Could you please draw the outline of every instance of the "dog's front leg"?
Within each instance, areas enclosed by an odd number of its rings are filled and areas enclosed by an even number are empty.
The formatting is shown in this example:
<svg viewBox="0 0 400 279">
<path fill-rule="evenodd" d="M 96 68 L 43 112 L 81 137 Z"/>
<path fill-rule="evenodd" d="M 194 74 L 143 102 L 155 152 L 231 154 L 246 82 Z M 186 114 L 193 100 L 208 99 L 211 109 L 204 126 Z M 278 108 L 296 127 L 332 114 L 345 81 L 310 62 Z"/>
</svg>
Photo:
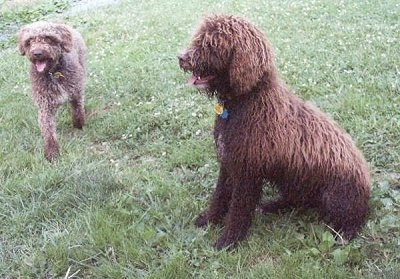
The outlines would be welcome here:
<svg viewBox="0 0 400 279">
<path fill-rule="evenodd" d="M 228 211 L 232 195 L 232 188 L 229 181 L 225 167 L 221 166 L 217 183 L 216 188 L 211 199 L 210 205 L 208 209 L 201 214 L 197 219 L 195 223 L 197 227 L 203 227 L 210 223 L 216 224 L 221 223 L 223 219 Z"/>
<path fill-rule="evenodd" d="M 233 191 L 229 209 L 225 223 L 225 226 L 223 234 L 218 240 L 215 245 L 217 249 L 229 248 L 235 245 L 239 241 L 244 239 L 250 227 L 256 207 L 261 197 L 262 187 L 262 181 L 255 180 L 254 177 L 247 176 L 243 176 L 232 185 Z"/>
<path fill-rule="evenodd" d="M 44 142 L 44 153 L 45 157 L 48 161 L 52 161 L 59 153 L 59 145 L 57 140 L 56 129 L 56 109 L 49 106 L 39 107 L 38 116 L 38 120 L 41 132 Z"/>
</svg>

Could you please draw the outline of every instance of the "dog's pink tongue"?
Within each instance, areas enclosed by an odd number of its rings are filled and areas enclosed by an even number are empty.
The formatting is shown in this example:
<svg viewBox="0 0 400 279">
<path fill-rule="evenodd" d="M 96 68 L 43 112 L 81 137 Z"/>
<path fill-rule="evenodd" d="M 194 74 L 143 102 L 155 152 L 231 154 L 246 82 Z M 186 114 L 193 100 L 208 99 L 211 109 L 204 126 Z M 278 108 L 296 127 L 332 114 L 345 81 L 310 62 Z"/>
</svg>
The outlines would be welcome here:
<svg viewBox="0 0 400 279">
<path fill-rule="evenodd" d="M 195 76 L 193 75 L 189 78 L 188 83 L 189 85 L 193 86 L 198 78 Z"/>
<path fill-rule="evenodd" d="M 44 61 L 37 61 L 35 64 L 36 68 L 39 73 L 43 72 L 46 67 L 46 62 Z"/>
</svg>

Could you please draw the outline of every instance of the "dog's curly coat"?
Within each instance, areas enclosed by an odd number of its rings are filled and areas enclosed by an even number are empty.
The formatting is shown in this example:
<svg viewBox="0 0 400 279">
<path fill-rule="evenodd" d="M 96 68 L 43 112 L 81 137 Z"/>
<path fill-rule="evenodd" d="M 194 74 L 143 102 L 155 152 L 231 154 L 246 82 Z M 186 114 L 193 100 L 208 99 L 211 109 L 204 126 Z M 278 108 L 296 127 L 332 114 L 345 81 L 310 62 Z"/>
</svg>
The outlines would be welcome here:
<svg viewBox="0 0 400 279">
<path fill-rule="evenodd" d="M 54 159 L 59 153 L 59 146 L 56 133 L 56 112 L 59 106 L 67 101 L 71 102 L 72 108 L 73 127 L 81 129 L 85 121 L 84 96 L 86 77 L 86 47 L 82 36 L 75 30 L 64 24 L 53 22 L 37 22 L 22 27 L 19 34 L 19 50 L 21 55 L 26 55 L 31 62 L 30 73 L 33 94 L 33 98 L 38 108 L 38 118 L 39 124 L 44 141 L 45 151 L 45 158 L 50 161 Z"/>
<path fill-rule="evenodd" d="M 263 183 L 267 180 L 277 186 L 280 196 L 277 200 L 270 201 L 260 206 L 263 213 L 274 212 L 287 208 L 315 208 L 347 240 L 352 239 L 362 227 L 368 212 L 368 201 L 370 193 L 370 181 L 367 163 L 349 135 L 318 109 L 295 96 L 278 76 L 271 47 L 260 30 L 243 19 L 231 16 L 217 15 L 205 18 L 193 38 L 189 48 L 179 55 L 179 63 L 181 68 L 193 73 L 188 82 L 210 96 L 216 95 L 220 104 L 228 114 L 224 117 L 216 116 L 214 135 L 220 168 L 219 176 L 209 209 L 199 216 L 195 224 L 200 227 L 211 223 L 216 224 L 225 221 L 224 232 L 215 245 L 219 249 L 233 245 L 245 237 L 250 226 L 252 218 L 261 196 Z"/>
</svg>

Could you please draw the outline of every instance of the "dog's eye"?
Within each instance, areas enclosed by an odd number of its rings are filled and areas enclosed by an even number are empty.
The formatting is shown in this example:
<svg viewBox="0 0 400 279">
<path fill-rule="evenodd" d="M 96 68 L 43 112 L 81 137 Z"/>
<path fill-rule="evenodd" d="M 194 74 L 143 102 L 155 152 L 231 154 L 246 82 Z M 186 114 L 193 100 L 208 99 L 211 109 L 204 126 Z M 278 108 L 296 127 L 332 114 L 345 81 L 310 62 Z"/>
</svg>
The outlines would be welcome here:
<svg viewBox="0 0 400 279">
<path fill-rule="evenodd" d="M 56 42 L 56 40 L 52 37 L 48 36 L 47 35 L 44 39 L 45 42 L 49 44 L 55 44 Z"/>
<path fill-rule="evenodd" d="M 31 40 L 26 40 L 24 43 L 25 48 L 26 47 L 29 47 L 31 43 Z"/>
</svg>

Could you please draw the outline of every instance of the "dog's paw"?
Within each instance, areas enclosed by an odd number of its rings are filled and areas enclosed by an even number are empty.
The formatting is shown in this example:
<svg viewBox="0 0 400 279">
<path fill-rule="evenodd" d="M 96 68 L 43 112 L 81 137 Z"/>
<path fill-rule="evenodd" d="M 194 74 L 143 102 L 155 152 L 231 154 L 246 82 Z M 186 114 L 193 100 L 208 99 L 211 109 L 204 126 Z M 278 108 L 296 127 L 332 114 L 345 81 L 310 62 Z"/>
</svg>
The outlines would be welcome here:
<svg viewBox="0 0 400 279">
<path fill-rule="evenodd" d="M 238 242 L 233 239 L 224 235 L 222 235 L 217 241 L 215 244 L 215 248 L 218 250 L 222 250 L 224 249 L 228 250 L 233 249 L 236 245 L 237 243 Z"/>
<path fill-rule="evenodd" d="M 83 124 L 78 123 L 74 123 L 73 126 L 75 128 L 81 130 L 83 129 Z"/>
<path fill-rule="evenodd" d="M 56 151 L 49 151 L 45 152 L 45 155 L 44 155 L 47 161 L 52 162 L 57 156 L 58 158 L 59 153 L 58 150 Z"/>
<path fill-rule="evenodd" d="M 198 227 L 205 227 L 209 224 L 217 225 L 221 225 L 223 222 L 224 214 L 223 214 L 220 212 L 215 212 L 212 210 L 209 209 L 200 214 L 198 218 L 196 219 L 195 224 Z"/>
<path fill-rule="evenodd" d="M 263 214 L 269 214 L 269 213 L 273 214 L 277 214 L 282 213 L 292 208 L 283 200 L 272 200 L 264 203 L 256 210 L 260 212 Z"/>
<path fill-rule="evenodd" d="M 52 162 L 59 154 L 59 148 L 58 143 L 54 142 L 51 143 L 53 144 L 46 145 L 45 148 L 44 155 L 47 161 Z"/>
<path fill-rule="evenodd" d="M 211 223 L 208 212 L 207 211 L 203 213 L 199 215 L 200 216 L 196 219 L 195 224 L 198 227 L 205 227 L 210 223 Z"/>
<path fill-rule="evenodd" d="M 82 129 L 85 123 L 85 118 L 83 117 L 74 117 L 73 120 L 73 127 L 77 129 Z"/>
<path fill-rule="evenodd" d="M 267 214 L 271 213 L 275 214 L 279 212 L 279 210 L 274 204 L 270 203 L 266 203 L 264 204 L 263 204 L 257 208 L 258 209 L 256 210 L 262 214 Z"/>
</svg>

